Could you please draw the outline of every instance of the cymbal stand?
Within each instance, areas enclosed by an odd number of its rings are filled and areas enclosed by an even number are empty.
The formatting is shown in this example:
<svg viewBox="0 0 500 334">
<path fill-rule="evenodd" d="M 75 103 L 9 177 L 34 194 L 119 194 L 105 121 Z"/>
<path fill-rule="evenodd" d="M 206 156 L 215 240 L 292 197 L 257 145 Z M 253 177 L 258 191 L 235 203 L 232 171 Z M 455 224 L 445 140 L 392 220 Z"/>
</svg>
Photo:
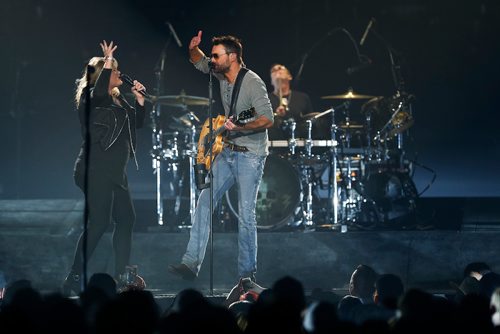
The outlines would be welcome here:
<svg viewBox="0 0 500 334">
<path fill-rule="evenodd" d="M 296 128 L 296 124 L 295 120 L 291 119 L 290 118 L 287 122 L 287 124 L 289 127 L 291 136 L 288 144 L 289 146 L 289 150 L 291 154 L 291 155 L 295 155 L 296 143 L 295 132 Z"/>
<path fill-rule="evenodd" d="M 392 123 L 397 114 L 401 111 L 403 107 L 403 103 L 401 101 L 398 105 L 398 106 L 393 112 L 393 113 L 389 119 L 384 125 L 380 132 L 384 134 L 387 133 L 387 130 L 390 130 L 389 127 Z"/>
<path fill-rule="evenodd" d="M 152 123 L 152 144 L 153 148 L 151 152 L 152 158 L 152 166 L 156 175 L 156 197 L 157 201 L 156 205 L 157 209 L 157 219 L 158 225 L 163 226 L 163 202 L 161 184 L 161 164 L 163 149 L 162 141 L 163 137 L 163 132 L 159 124 L 161 107 L 159 103 L 155 102 L 150 115 Z M 171 35 L 163 47 L 159 58 L 154 68 L 156 83 L 155 92 L 157 96 L 160 96 L 162 92 L 162 79 L 165 67 L 166 57 L 166 50 L 167 50 L 171 40 Z"/>
<path fill-rule="evenodd" d="M 331 139 L 330 150 L 329 165 L 328 197 L 332 201 L 328 203 L 331 205 L 331 209 L 327 210 L 327 221 L 332 222 L 332 228 L 335 229 L 340 225 L 341 232 L 343 233 L 347 231 L 347 227 L 343 221 L 339 225 L 339 198 L 338 185 L 336 175 L 336 168 L 338 163 L 337 158 L 338 154 L 337 149 L 337 126 L 335 122 L 335 109 L 333 107 L 313 117 L 312 121 L 327 114 L 332 113 L 330 131 Z M 331 216 L 330 216 L 333 212 L 333 221 Z"/>
<path fill-rule="evenodd" d="M 371 133 L 371 113 L 369 110 L 366 115 L 366 135 L 367 145 L 365 153 L 367 157 L 367 162 L 370 162 L 372 159 L 372 155 L 371 140 L 372 142 Z"/>
<path fill-rule="evenodd" d="M 382 144 L 385 140 L 386 139 L 382 139 L 382 136 L 380 131 L 377 131 L 377 133 L 374 139 L 376 143 L 376 148 L 375 159 L 376 163 L 380 163 L 383 161 L 382 152 L 386 149 L 383 149 Z M 385 160 L 385 155 L 384 158 Z"/>
<path fill-rule="evenodd" d="M 404 161 L 405 159 L 404 142 L 403 143 L 404 137 L 404 132 L 398 132 L 397 137 L 397 147 L 400 154 L 399 157 L 399 166 L 400 170 L 404 170 L 405 169 L 405 165 Z M 402 102 L 402 109 L 408 108 L 408 111 L 411 116 L 412 113 L 412 106 L 411 104 L 405 105 L 403 100 Z M 398 95 L 399 97 L 399 93 L 398 91 Z"/>
<path fill-rule="evenodd" d="M 194 221 L 194 215 L 196 204 L 197 190 L 196 186 L 195 177 L 194 167 L 196 163 L 197 145 L 195 140 L 196 132 L 196 126 L 193 124 L 190 129 L 189 135 L 190 135 L 189 139 L 188 150 L 187 149 L 186 154 L 189 160 L 190 182 L 189 181 L 190 187 L 190 207 L 189 205 L 190 220 L 191 224 L 187 227 L 190 228 Z"/>
<path fill-rule="evenodd" d="M 163 133 L 158 121 L 160 113 L 160 106 L 157 102 L 153 106 L 151 113 L 152 127 L 152 143 L 153 148 L 151 154 L 153 159 L 152 162 L 152 167 L 156 176 L 156 205 L 157 219 L 158 225 L 163 226 L 163 206 L 161 184 L 161 164 L 163 148 L 162 141 Z"/>
<path fill-rule="evenodd" d="M 346 148 L 348 149 L 350 148 L 351 134 L 349 126 L 350 126 L 350 119 L 348 109 L 346 111 L 345 123 L 346 127 L 346 131 L 345 138 Z M 351 171 L 352 173 L 351 166 L 351 160 L 349 156 L 347 156 L 347 187 L 348 195 L 352 188 Z"/>
<path fill-rule="evenodd" d="M 305 219 L 304 223 L 306 228 L 311 228 L 313 225 L 312 194 L 313 188 L 312 176 L 313 172 L 312 174 L 311 168 L 306 166 L 303 171 L 304 180 L 307 185 L 306 205 L 304 215 Z M 305 142 L 306 153 L 306 157 L 309 162 L 312 158 L 312 123 L 311 119 L 306 121 L 307 127 L 307 134 L 308 132 L 307 138 Z"/>
<path fill-rule="evenodd" d="M 332 115 L 331 120 L 330 133 L 332 144 L 330 151 L 331 155 L 329 161 L 330 161 L 329 172 L 329 193 L 328 197 L 333 201 L 330 203 L 332 206 L 332 210 L 328 210 L 328 217 L 333 210 L 333 215 L 332 225 L 334 229 L 339 225 L 338 214 L 339 197 L 338 196 L 338 186 L 336 174 L 337 162 L 337 147 L 336 138 L 337 126 L 335 123 L 335 109 L 331 108 Z M 347 227 L 345 224 L 341 224 L 340 228 L 342 233 L 347 232 Z M 327 220 L 331 219 L 329 216 Z"/>
</svg>

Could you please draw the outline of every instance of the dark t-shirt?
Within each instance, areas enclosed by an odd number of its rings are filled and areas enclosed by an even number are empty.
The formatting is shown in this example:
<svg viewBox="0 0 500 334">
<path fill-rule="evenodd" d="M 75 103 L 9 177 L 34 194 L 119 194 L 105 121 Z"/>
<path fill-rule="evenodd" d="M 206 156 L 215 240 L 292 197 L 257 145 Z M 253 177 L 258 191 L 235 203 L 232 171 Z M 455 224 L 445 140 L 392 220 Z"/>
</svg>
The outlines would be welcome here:
<svg viewBox="0 0 500 334">
<path fill-rule="evenodd" d="M 281 140 L 290 139 L 291 133 L 287 127 L 285 121 L 291 118 L 294 119 L 297 125 L 297 129 L 304 127 L 300 125 L 305 121 L 302 116 L 313 112 L 312 102 L 307 94 L 293 89 L 290 94 L 282 97 L 288 100 L 288 112 L 283 116 L 279 116 L 275 115 L 273 127 L 269 129 L 269 140 Z M 279 97 L 273 93 L 269 93 L 269 97 L 274 113 L 280 104 Z M 307 134 L 296 132 L 295 137 L 297 138 L 305 136 Z"/>
</svg>

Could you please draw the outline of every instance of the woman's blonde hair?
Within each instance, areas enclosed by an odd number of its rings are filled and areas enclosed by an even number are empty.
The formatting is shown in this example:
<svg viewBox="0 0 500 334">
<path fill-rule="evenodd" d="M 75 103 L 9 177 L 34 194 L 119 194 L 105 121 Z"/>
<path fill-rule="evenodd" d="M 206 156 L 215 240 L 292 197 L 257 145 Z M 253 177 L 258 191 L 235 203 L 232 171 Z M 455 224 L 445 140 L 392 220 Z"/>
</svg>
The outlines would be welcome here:
<svg viewBox="0 0 500 334">
<path fill-rule="evenodd" d="M 82 77 L 76 81 L 77 85 L 75 96 L 75 103 L 78 109 L 80 103 L 81 97 L 85 88 L 89 86 L 94 86 L 101 73 L 105 62 L 104 57 L 94 57 L 90 59 L 87 65 L 83 71 Z M 115 69 L 118 67 L 118 62 L 113 57 L 112 64 L 112 68 Z M 88 75 L 89 67 L 93 69 Z M 89 80 L 87 83 L 87 74 L 89 78 Z"/>
</svg>

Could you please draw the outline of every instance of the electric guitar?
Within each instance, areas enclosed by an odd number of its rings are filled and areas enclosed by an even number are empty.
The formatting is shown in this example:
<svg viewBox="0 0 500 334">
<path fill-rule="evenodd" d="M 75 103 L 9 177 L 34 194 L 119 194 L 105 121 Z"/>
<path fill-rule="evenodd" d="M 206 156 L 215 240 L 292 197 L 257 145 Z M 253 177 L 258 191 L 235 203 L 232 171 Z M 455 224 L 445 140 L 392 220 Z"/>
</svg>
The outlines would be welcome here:
<svg viewBox="0 0 500 334">
<path fill-rule="evenodd" d="M 222 136 L 226 129 L 224 126 L 226 119 L 225 115 L 220 115 L 215 118 L 212 118 L 213 137 L 214 139 L 210 140 L 209 129 L 209 118 L 205 121 L 201 130 L 197 148 L 197 164 L 204 163 L 207 170 L 210 168 L 211 163 L 216 156 L 221 152 L 223 147 Z M 256 120 L 255 112 L 255 108 L 252 107 L 239 113 L 233 123 L 237 125 L 242 125 L 250 122 Z M 212 148 L 212 160 L 210 158 L 210 148 Z"/>
</svg>

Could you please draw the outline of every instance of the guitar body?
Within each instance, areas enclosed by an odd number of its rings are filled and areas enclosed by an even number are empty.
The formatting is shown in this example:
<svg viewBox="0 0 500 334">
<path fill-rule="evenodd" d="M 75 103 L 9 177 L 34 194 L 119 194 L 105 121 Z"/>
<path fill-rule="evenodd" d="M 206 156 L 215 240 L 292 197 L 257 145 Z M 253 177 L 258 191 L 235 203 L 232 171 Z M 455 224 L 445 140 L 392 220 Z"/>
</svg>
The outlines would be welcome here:
<svg viewBox="0 0 500 334">
<path fill-rule="evenodd" d="M 198 143 L 197 156 L 196 163 L 201 165 L 201 163 L 205 164 L 207 170 L 210 168 L 211 164 L 210 156 L 208 150 L 209 146 L 205 147 L 208 140 L 209 130 L 209 118 L 204 123 L 201 130 Z M 216 135 L 212 150 L 212 155 L 213 159 L 222 151 L 223 145 L 222 139 L 222 135 Z M 212 118 L 212 127 L 214 131 L 223 127 L 226 119 L 225 115 L 220 115 L 215 118 Z"/>
<path fill-rule="evenodd" d="M 223 150 L 223 138 L 222 134 L 226 130 L 224 126 L 226 119 L 225 115 L 220 115 L 215 118 L 212 118 L 212 122 L 213 134 L 215 138 L 212 145 L 212 161 L 210 158 L 209 150 L 211 144 L 209 140 L 209 119 L 205 121 L 201 130 L 198 142 L 196 164 L 205 164 L 206 170 L 209 170 L 213 159 Z M 255 120 L 255 110 L 252 106 L 252 108 L 245 110 L 238 114 L 237 118 L 234 120 L 234 124 L 239 125 L 245 124 Z"/>
</svg>

